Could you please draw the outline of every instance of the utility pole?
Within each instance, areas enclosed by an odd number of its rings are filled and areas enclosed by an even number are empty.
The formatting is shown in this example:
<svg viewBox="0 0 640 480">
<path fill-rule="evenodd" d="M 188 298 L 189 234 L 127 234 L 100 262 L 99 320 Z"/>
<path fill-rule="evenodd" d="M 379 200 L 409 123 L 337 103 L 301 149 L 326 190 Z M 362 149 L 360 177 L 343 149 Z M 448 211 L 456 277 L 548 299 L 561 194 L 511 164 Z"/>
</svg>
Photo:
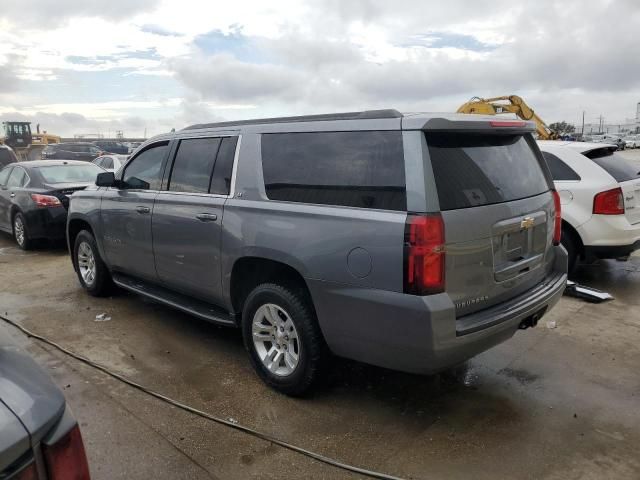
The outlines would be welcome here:
<svg viewBox="0 0 640 480">
<path fill-rule="evenodd" d="M 583 109 L 582 118 L 582 136 L 584 136 L 585 120 L 585 112 Z"/>
</svg>

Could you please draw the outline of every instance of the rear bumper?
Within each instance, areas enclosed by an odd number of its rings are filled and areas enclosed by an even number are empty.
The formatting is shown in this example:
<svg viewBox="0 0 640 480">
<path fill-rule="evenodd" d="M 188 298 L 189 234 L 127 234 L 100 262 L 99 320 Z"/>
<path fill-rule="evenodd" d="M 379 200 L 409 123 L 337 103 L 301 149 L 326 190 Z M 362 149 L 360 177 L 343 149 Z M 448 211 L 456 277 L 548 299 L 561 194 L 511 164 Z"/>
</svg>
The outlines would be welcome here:
<svg viewBox="0 0 640 480">
<path fill-rule="evenodd" d="M 603 246 L 584 246 L 584 255 L 587 260 L 600 259 L 611 259 L 627 257 L 637 250 L 640 250 L 640 239 L 631 244 L 627 245 Z"/>
<path fill-rule="evenodd" d="M 625 248 L 629 247 L 640 241 L 640 223 L 635 224 L 631 224 L 625 215 L 592 215 L 589 220 L 577 228 L 578 233 L 586 250 L 589 249 L 594 251 L 611 249 L 616 247 Z M 610 257 L 601 257 L 604 258 L 612 258 Z"/>
<path fill-rule="evenodd" d="M 452 367 L 510 338 L 515 333 L 522 322 L 535 316 L 541 316 L 548 311 L 558 302 L 564 291 L 566 283 L 567 259 L 565 249 L 556 246 L 556 259 L 553 271 L 543 282 L 527 292 L 509 301 L 482 311 L 456 319 L 454 306 L 447 293 L 423 297 L 407 295 L 401 293 L 359 288 L 318 281 L 308 281 L 322 331 L 331 350 L 337 355 L 395 370 L 424 374 L 435 373 Z"/>
<path fill-rule="evenodd" d="M 66 234 L 66 229 L 67 211 L 63 206 L 58 207 L 36 208 L 27 212 L 25 215 L 29 237 L 33 239 L 45 238 L 55 240 L 64 239 Z"/>
</svg>

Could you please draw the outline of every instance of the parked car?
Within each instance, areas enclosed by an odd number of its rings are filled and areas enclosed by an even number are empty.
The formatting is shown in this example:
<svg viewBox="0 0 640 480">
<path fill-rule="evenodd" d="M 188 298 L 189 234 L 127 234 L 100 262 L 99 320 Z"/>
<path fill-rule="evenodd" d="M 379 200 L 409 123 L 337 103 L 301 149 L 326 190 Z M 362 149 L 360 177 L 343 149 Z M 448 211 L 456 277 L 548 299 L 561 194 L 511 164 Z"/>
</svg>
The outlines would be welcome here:
<svg viewBox="0 0 640 480">
<path fill-rule="evenodd" d="M 630 135 L 623 138 L 625 142 L 625 148 L 635 149 L 636 148 L 640 147 L 640 136 L 636 135 Z"/>
<path fill-rule="evenodd" d="M 74 160 L 91 161 L 104 153 L 100 149 L 91 143 L 83 142 L 78 142 L 76 143 L 64 143 L 47 145 L 43 150 L 41 156 L 43 160 L 61 159 L 66 160 Z"/>
<path fill-rule="evenodd" d="M 596 135 L 591 138 L 594 143 L 601 143 L 615 145 L 618 150 L 624 150 L 626 147 L 626 143 L 620 136 L 611 134 L 606 134 L 602 135 Z"/>
<path fill-rule="evenodd" d="M 560 204 L 545 163 L 532 136 L 535 124 L 470 115 L 409 115 L 393 110 L 199 125 L 148 140 L 118 174 L 102 173 L 95 182 L 100 188 L 75 193 L 71 200 L 68 222 L 68 244 L 80 283 L 91 295 L 105 295 L 112 283 L 217 324 L 240 327 L 253 367 L 265 383 L 286 394 L 301 394 L 312 385 L 326 364 L 327 352 L 383 367 L 418 373 L 434 373 L 453 366 L 511 337 L 518 329 L 533 326 L 559 300 L 565 288 L 567 257 L 560 243 Z"/>
<path fill-rule="evenodd" d="M 640 176 L 638 170 L 616 153 L 616 146 L 593 143 L 583 143 L 548 141 L 539 141 L 539 145 L 548 164 L 556 186 L 562 201 L 562 243 L 568 252 L 570 272 L 580 260 L 589 261 L 610 258 L 625 259 L 634 251 L 640 248 Z"/>
<path fill-rule="evenodd" d="M 142 143 L 140 142 L 129 142 L 124 144 L 128 147 L 128 153 L 130 154 L 134 152 Z"/>
<path fill-rule="evenodd" d="M 30 480 L 63 479 L 89 480 L 90 474 L 80 429 L 69 408 L 62 393 L 47 374 L 24 352 L 15 345 L 9 337 L 5 327 L 0 327 L 0 478 L 10 480 Z"/>
<path fill-rule="evenodd" d="M 9 147 L 5 145 L 0 145 L 0 168 L 1 168 L 11 163 L 17 162 L 18 160 L 13 150 Z"/>
<path fill-rule="evenodd" d="M 108 171 L 117 171 L 126 161 L 129 155 L 103 155 L 93 160 L 93 163 Z"/>
<path fill-rule="evenodd" d="M 92 163 L 73 161 L 44 161 L 40 160 L 7 165 L 0 172 L 0 230 L 12 234 L 19 247 L 25 250 L 31 249 L 36 239 L 64 239 L 69 196 L 75 192 L 95 183 L 96 174 L 105 171 Z"/>
<path fill-rule="evenodd" d="M 117 154 L 123 154 L 125 155 L 129 153 L 129 147 L 120 142 L 112 141 L 105 141 L 100 140 L 92 143 L 102 151 L 106 153 Z"/>
</svg>

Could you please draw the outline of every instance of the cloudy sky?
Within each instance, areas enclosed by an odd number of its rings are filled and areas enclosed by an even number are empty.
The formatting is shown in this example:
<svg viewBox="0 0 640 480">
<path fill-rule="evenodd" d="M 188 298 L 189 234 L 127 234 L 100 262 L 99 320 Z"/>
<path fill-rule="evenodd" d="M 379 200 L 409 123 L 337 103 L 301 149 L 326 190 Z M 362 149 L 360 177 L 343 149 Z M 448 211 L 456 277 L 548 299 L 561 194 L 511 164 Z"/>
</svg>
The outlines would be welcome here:
<svg viewBox="0 0 640 480">
<path fill-rule="evenodd" d="M 603 114 L 608 122 L 620 122 L 635 116 L 636 103 L 640 100 L 640 67 L 638 37 L 640 30 L 640 2 L 633 0 L 482 1 L 478 0 L 277 0 L 273 1 L 127 0 L 4 0 L 0 9 L 0 119 L 28 119 L 57 134 L 94 133 L 112 134 L 119 129 L 129 136 L 150 135 L 204 121 L 393 107 L 403 111 L 451 111 L 474 95 L 489 96 L 516 93 L 524 97 L 548 123 L 562 119 L 576 123 L 585 109 L 588 122 Z"/>
</svg>

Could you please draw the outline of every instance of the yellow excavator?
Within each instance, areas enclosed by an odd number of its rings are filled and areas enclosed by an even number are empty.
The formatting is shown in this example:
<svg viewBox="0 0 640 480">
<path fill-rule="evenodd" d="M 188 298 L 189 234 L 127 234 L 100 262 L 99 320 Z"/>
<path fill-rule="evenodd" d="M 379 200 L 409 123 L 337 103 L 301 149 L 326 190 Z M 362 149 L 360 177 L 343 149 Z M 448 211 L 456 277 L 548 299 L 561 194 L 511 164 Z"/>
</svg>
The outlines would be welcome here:
<svg viewBox="0 0 640 480">
<path fill-rule="evenodd" d="M 516 115 L 521 119 L 535 122 L 538 138 L 542 140 L 554 140 L 559 138 L 558 134 L 550 129 L 546 124 L 522 98 L 516 95 L 510 95 L 483 99 L 485 98 L 474 97 L 458 108 L 457 113 L 491 115 L 511 113 Z"/>
<path fill-rule="evenodd" d="M 40 159 L 42 150 L 49 144 L 61 143 L 61 139 L 59 136 L 50 134 L 45 131 L 41 133 L 39 123 L 37 126 L 37 132 L 32 134 L 30 122 L 7 121 L 3 122 L 4 132 L 4 138 L 0 137 L 0 143 L 11 147 L 20 161 Z"/>
</svg>

